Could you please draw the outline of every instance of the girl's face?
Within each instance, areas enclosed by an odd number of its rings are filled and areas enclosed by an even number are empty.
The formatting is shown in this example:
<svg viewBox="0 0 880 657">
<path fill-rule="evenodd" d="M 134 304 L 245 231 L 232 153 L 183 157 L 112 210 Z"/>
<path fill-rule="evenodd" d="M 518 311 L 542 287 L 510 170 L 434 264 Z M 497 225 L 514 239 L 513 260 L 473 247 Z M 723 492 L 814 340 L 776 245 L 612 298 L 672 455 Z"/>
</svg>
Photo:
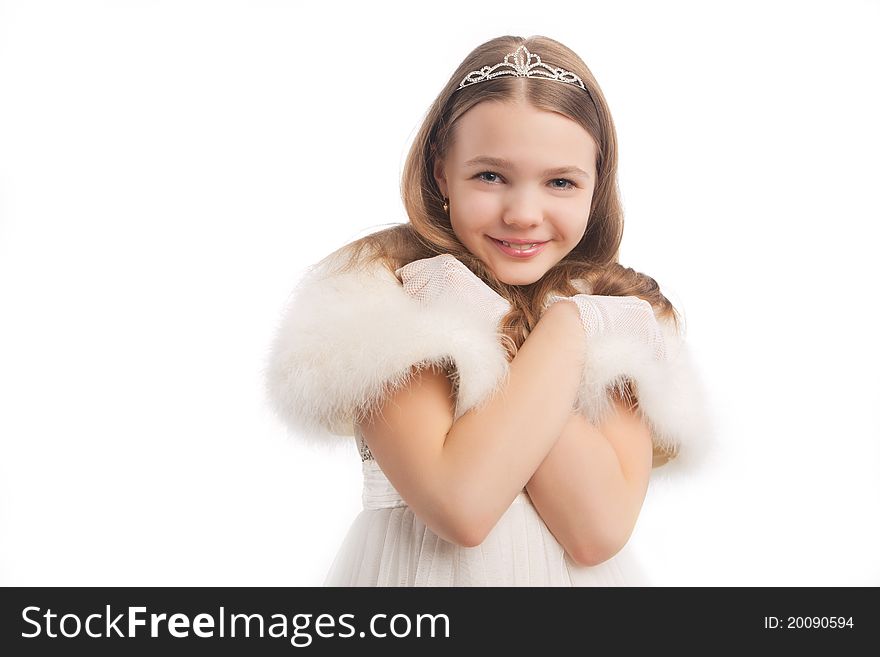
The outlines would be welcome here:
<svg viewBox="0 0 880 657">
<path fill-rule="evenodd" d="M 503 282 L 512 285 L 525 285 L 537 281 L 577 245 L 585 233 L 596 177 L 597 146 L 590 134 L 574 121 L 558 113 L 540 110 L 524 103 L 484 101 L 467 111 L 456 123 L 454 140 L 443 161 L 437 160 L 433 174 L 444 196 L 448 197 L 451 225 L 459 240 Z M 520 251 L 513 249 L 522 242 L 539 246 Z M 516 244 L 508 248 L 501 240 Z"/>
</svg>

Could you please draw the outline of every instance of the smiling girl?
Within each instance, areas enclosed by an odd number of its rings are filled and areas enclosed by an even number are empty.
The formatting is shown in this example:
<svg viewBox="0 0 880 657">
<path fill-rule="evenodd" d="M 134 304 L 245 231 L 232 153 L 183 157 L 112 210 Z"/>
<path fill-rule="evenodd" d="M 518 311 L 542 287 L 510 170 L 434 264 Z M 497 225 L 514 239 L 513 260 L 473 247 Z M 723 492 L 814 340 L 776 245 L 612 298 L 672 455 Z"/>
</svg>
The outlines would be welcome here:
<svg viewBox="0 0 880 657">
<path fill-rule="evenodd" d="M 653 473 L 694 468 L 706 436 L 700 384 L 684 347 L 677 313 L 653 279 L 617 263 L 624 221 L 617 186 L 617 140 L 608 107 L 592 74 L 577 54 L 550 38 L 503 36 L 477 47 L 465 58 L 432 105 L 410 151 L 403 175 L 403 198 L 409 220 L 346 245 L 309 269 L 284 314 L 267 362 L 267 387 L 274 410 L 300 436 L 308 440 L 356 439 L 364 474 L 363 504 L 324 581 L 328 586 L 541 586 L 644 585 L 650 582 L 628 547 Z"/>
</svg>

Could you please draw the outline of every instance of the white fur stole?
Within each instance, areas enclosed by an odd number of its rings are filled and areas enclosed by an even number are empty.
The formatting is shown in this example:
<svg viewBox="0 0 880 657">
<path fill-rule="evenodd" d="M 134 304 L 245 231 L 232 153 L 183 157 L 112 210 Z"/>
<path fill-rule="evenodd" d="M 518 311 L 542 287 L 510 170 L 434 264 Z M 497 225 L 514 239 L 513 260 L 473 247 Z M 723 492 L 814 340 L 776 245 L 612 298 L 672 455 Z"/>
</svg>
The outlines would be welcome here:
<svg viewBox="0 0 880 657">
<path fill-rule="evenodd" d="M 298 285 L 284 311 L 266 362 L 265 379 L 271 407 L 290 429 L 307 441 L 354 436 L 354 424 L 378 408 L 387 395 L 410 382 L 413 364 L 454 365 L 455 419 L 489 399 L 505 382 L 510 367 L 496 327 L 483 317 L 444 299 L 425 305 L 407 295 L 394 275 L 378 262 L 343 274 L 323 265 L 314 267 Z M 709 436 L 703 390 L 682 339 L 663 321 L 668 361 L 656 362 L 646 346 L 613 334 L 591 342 L 587 347 L 587 360 L 577 406 L 597 426 L 611 410 L 609 392 L 629 379 L 634 383 L 642 416 L 648 421 L 656 448 L 677 452 L 675 471 L 698 461 Z"/>
</svg>

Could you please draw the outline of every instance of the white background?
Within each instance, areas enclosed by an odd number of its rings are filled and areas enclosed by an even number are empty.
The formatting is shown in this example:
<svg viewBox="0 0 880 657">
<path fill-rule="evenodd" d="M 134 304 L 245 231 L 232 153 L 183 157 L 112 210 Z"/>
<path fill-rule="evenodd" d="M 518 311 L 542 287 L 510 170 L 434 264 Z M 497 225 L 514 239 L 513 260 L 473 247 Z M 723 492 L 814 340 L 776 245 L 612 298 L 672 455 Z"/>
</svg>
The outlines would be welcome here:
<svg viewBox="0 0 880 657">
<path fill-rule="evenodd" d="M 568 44 L 586 60 L 608 98 L 620 139 L 620 179 L 627 215 L 621 262 L 653 276 L 687 318 L 690 341 L 712 396 L 720 446 L 711 464 L 695 477 L 651 489 L 631 542 L 657 585 L 880 585 L 880 436 L 876 302 L 878 230 L 880 7 L 877 2 L 530 2 L 351 3 L 323 2 L 1 2 L 0 16 L 0 584 L 15 585 L 318 585 L 360 506 L 360 463 L 354 448 L 323 452 L 302 446 L 271 414 L 263 397 L 262 361 L 286 298 L 306 266 L 353 238 L 406 219 L 397 189 L 405 155 L 424 113 L 460 60 L 475 46 L 499 34 L 546 35 Z"/>
</svg>

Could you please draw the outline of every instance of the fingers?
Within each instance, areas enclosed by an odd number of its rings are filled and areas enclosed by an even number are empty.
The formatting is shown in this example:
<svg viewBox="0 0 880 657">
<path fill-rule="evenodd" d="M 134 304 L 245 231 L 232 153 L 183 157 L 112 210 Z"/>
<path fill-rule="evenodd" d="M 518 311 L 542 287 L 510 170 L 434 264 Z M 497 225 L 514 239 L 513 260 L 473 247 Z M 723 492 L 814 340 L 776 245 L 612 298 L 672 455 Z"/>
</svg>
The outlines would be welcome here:
<svg viewBox="0 0 880 657">
<path fill-rule="evenodd" d="M 416 260 L 396 270 L 395 274 L 404 279 L 408 278 L 428 272 L 438 272 L 443 270 L 443 267 L 448 265 L 450 260 L 461 265 L 459 261 L 449 254 L 441 254 L 437 256 Z"/>
<path fill-rule="evenodd" d="M 637 341 L 651 346 L 657 358 L 662 359 L 665 353 L 662 334 L 651 304 L 645 300 L 635 296 L 613 296 L 579 294 L 569 297 L 551 295 L 548 299 L 545 309 L 554 303 L 564 300 L 573 302 L 577 305 L 585 334 L 591 339 L 606 334 L 628 335 Z"/>
<path fill-rule="evenodd" d="M 491 289 L 466 266 L 452 255 L 448 254 L 443 254 L 433 257 L 414 261 L 394 271 L 400 278 L 405 290 L 412 295 L 427 298 L 434 298 L 444 291 L 450 289 L 457 293 L 463 291 L 472 292 L 481 286 Z"/>
<path fill-rule="evenodd" d="M 469 308 L 474 312 L 491 317 L 496 324 L 510 309 L 510 303 L 495 291 L 463 263 L 449 253 L 414 261 L 394 271 L 400 277 L 405 293 L 421 301 L 434 301 L 442 297 L 454 299 L 460 304 Z"/>
</svg>

